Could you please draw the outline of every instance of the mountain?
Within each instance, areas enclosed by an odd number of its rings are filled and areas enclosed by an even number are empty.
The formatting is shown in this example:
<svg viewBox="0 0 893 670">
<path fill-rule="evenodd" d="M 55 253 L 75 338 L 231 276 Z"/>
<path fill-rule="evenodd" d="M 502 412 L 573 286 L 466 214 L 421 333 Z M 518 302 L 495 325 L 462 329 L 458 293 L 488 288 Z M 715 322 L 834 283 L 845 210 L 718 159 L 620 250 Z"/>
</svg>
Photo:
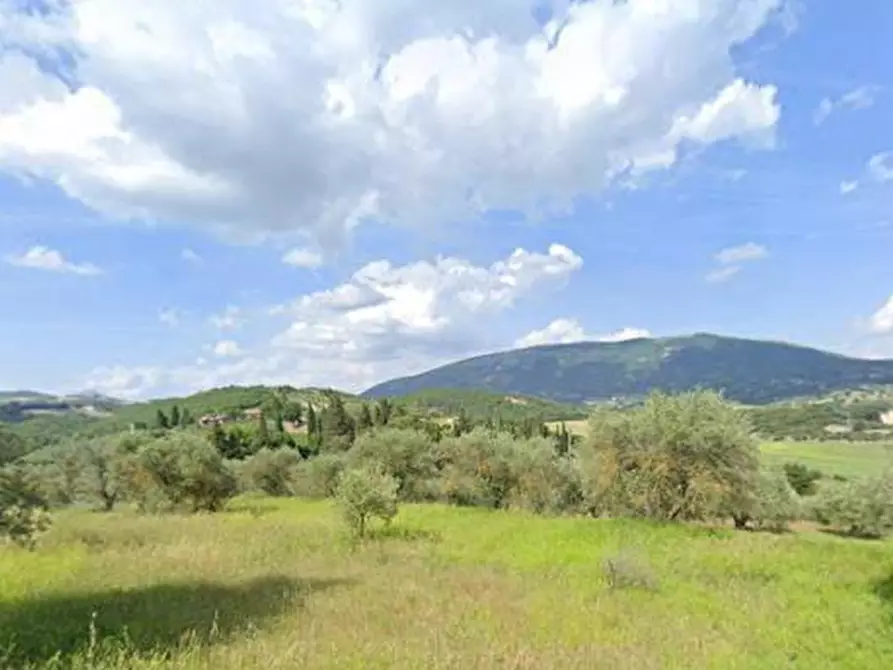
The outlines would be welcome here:
<svg viewBox="0 0 893 670">
<path fill-rule="evenodd" d="M 89 416 L 103 416 L 122 405 L 121 401 L 90 391 L 60 396 L 46 393 L 27 390 L 17 390 L 13 391 L 0 391 L 0 422 L 19 422 L 33 416 L 48 414 L 58 415 L 77 413 Z"/>
<path fill-rule="evenodd" d="M 391 380 L 370 388 L 362 394 L 367 397 L 400 396 L 432 389 L 476 389 L 499 393 L 539 397 L 559 402 L 580 403 L 638 398 L 654 390 L 678 392 L 700 388 L 722 391 L 731 400 L 749 404 L 764 404 L 780 400 L 823 394 L 839 390 L 893 383 L 893 360 L 861 360 L 787 343 L 741 339 L 708 334 L 696 334 L 690 336 L 650 339 L 646 338 L 614 343 L 592 342 L 540 346 L 480 356 L 449 364 L 415 376 Z"/>
</svg>

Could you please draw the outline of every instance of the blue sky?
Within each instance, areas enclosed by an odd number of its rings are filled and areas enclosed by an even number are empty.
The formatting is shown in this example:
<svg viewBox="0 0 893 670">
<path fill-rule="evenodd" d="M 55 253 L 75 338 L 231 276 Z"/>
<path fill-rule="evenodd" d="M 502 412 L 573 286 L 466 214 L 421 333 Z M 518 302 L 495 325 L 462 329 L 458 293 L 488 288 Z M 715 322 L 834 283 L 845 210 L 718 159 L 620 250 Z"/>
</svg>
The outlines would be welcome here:
<svg viewBox="0 0 893 670">
<path fill-rule="evenodd" d="M 19 0 L 0 2 L 0 388 L 95 389 L 130 398 L 179 393 L 219 384 L 256 382 L 331 385 L 355 391 L 394 375 L 413 373 L 455 358 L 525 344 L 709 331 L 738 336 L 783 339 L 862 356 L 893 356 L 893 139 L 889 4 L 865 2 L 858 13 L 833 0 L 642 0 L 539 3 L 541 12 L 519 1 L 448 0 L 437 7 L 401 0 L 289 3 L 274 1 L 255 11 L 234 0 L 184 10 L 174 0 L 72 0 L 36 14 Z"/>
</svg>

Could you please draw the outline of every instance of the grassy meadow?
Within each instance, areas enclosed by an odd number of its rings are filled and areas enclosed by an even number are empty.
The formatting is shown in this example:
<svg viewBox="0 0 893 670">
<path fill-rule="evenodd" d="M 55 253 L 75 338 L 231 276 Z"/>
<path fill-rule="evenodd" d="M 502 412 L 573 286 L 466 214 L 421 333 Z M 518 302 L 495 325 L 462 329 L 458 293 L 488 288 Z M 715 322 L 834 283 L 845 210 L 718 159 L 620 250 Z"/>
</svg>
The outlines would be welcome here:
<svg viewBox="0 0 893 670">
<path fill-rule="evenodd" d="M 829 475 L 838 475 L 849 478 L 854 478 L 881 474 L 893 467 L 893 443 L 885 442 L 806 442 L 792 441 L 790 442 L 768 442 L 761 445 L 762 459 L 768 464 L 782 464 L 786 462 L 798 462 Z"/>
<path fill-rule="evenodd" d="M 333 503 L 244 497 L 231 503 L 229 512 L 211 516 L 139 516 L 126 511 L 104 514 L 72 510 L 60 513 L 34 553 L 0 546 L 0 647 L 1 668 L 182 668 L 186 669 L 467 668 L 819 668 L 893 668 L 893 543 L 847 540 L 816 531 L 778 535 L 623 520 L 545 519 L 524 514 L 430 505 L 404 505 L 391 531 L 357 546 L 347 540 Z M 614 558 L 621 587 L 610 587 L 603 561 Z M 624 577 L 641 585 L 622 589 Z"/>
</svg>

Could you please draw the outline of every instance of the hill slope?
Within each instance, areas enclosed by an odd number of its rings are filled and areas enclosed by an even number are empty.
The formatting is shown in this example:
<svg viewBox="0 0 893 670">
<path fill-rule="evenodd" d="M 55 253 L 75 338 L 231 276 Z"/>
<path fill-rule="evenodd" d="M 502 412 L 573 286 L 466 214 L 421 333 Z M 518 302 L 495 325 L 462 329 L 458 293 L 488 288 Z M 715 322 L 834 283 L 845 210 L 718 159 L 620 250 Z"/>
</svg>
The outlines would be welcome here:
<svg viewBox="0 0 893 670">
<path fill-rule="evenodd" d="M 541 346 L 481 356 L 457 362 L 414 376 L 389 381 L 364 391 L 366 397 L 398 396 L 436 388 L 477 389 L 498 393 L 525 395 L 572 403 L 639 397 L 653 390 L 677 392 L 701 387 L 723 391 L 729 399 L 745 403 L 762 404 L 785 399 L 823 394 L 837 390 L 893 383 L 893 360 L 861 360 L 785 343 L 740 339 L 707 334 L 657 339 L 641 339 L 615 343 L 589 342 Z"/>
</svg>

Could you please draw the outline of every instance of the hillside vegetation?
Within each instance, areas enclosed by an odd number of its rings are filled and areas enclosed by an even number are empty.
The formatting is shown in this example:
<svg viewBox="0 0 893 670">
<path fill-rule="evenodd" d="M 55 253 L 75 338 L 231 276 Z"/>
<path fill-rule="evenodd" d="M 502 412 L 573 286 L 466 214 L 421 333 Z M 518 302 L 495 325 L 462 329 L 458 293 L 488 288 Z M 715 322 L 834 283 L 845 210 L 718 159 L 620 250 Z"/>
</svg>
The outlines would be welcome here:
<svg viewBox="0 0 893 670">
<path fill-rule="evenodd" d="M 616 343 L 589 342 L 542 346 L 481 356 L 447 365 L 416 376 L 397 379 L 375 386 L 364 393 L 367 397 L 398 396 L 436 388 L 477 389 L 506 395 L 519 394 L 570 403 L 638 399 L 653 391 L 680 392 L 701 388 L 722 391 L 728 399 L 747 404 L 763 404 L 785 399 L 826 394 L 838 390 L 893 383 L 893 361 L 860 360 L 789 344 L 732 338 L 701 334 L 692 336 L 660 339 L 641 339 Z"/>
</svg>

